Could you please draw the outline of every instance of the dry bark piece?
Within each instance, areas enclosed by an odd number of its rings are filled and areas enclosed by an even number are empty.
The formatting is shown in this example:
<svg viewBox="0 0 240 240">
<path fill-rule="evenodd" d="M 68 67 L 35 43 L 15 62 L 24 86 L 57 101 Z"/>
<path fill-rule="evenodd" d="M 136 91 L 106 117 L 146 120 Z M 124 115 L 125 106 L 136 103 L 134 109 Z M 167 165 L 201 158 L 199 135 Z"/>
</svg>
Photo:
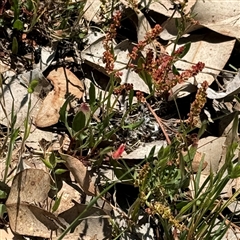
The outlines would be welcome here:
<svg viewBox="0 0 240 240">
<path fill-rule="evenodd" d="M 54 88 L 47 96 L 44 100 L 40 109 L 36 117 L 35 123 L 37 127 L 48 127 L 57 123 L 59 119 L 59 111 L 65 101 L 65 97 L 67 93 L 70 93 L 76 97 L 76 98 L 81 99 L 83 95 L 84 87 L 81 81 L 69 70 L 65 68 L 61 67 L 57 69 L 52 71 L 51 71 L 47 77 L 51 82 Z"/>
<path fill-rule="evenodd" d="M 61 156 L 64 161 L 65 159 L 65 164 L 68 169 L 73 175 L 81 188 L 87 195 L 94 196 L 98 193 L 92 181 L 90 173 L 87 168 L 80 160 L 76 158 L 66 154 L 60 153 Z"/>
</svg>

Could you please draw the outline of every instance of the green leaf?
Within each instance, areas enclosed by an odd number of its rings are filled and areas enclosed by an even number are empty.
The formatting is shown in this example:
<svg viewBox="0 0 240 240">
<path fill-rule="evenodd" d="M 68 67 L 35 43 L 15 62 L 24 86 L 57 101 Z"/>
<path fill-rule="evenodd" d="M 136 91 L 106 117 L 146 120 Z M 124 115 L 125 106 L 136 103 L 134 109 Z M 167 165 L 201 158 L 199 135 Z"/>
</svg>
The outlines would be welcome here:
<svg viewBox="0 0 240 240">
<path fill-rule="evenodd" d="M 128 129 L 133 130 L 140 126 L 144 121 L 144 119 L 143 119 L 138 122 L 133 123 L 126 126 L 121 127 L 124 129 Z"/>
<path fill-rule="evenodd" d="M 32 0 L 27 0 L 25 5 L 28 11 L 30 12 L 34 10 L 34 5 Z"/>
<path fill-rule="evenodd" d="M 38 80 L 34 80 L 36 79 L 32 80 L 28 88 L 28 93 L 31 93 L 29 94 L 33 93 L 35 88 L 38 84 Z"/>
<path fill-rule="evenodd" d="M 146 159 L 150 160 L 154 158 L 154 155 L 156 147 L 157 146 L 153 146 L 148 155 L 146 158 Z"/>
<path fill-rule="evenodd" d="M 81 39 L 84 39 L 86 37 L 87 33 L 85 32 L 81 32 L 79 35 L 80 40 Z"/>
<path fill-rule="evenodd" d="M 52 208 L 52 212 L 55 212 L 58 208 L 60 204 L 62 196 L 62 193 L 61 196 L 58 198 L 56 198 L 55 202 Z"/>
<path fill-rule="evenodd" d="M 6 212 L 7 214 L 7 209 L 5 205 L 6 204 L 0 204 L 0 218 L 3 219 L 3 216 Z"/>
<path fill-rule="evenodd" d="M 16 38 L 17 37 L 13 37 L 12 46 L 12 54 L 17 54 L 18 52 L 18 42 Z"/>
<path fill-rule="evenodd" d="M 57 164 L 56 158 L 54 152 L 52 152 L 49 158 L 49 160 L 50 164 L 54 167 L 52 168 L 55 168 Z"/>
<path fill-rule="evenodd" d="M 183 52 L 181 54 L 180 53 L 178 57 L 181 58 L 183 58 L 188 52 L 191 46 L 191 42 L 189 42 L 185 44 Z"/>
<path fill-rule="evenodd" d="M 86 118 L 85 114 L 81 111 L 79 111 L 75 116 L 72 123 L 72 129 L 76 132 L 80 131 L 81 130 L 85 127 L 86 122 Z"/>
<path fill-rule="evenodd" d="M 5 191 L 1 190 L 0 191 L 0 199 L 6 199 L 7 197 L 7 193 Z"/>
<path fill-rule="evenodd" d="M 240 163 L 236 165 L 235 165 L 232 170 L 230 174 L 230 178 L 233 179 L 240 177 Z"/>
<path fill-rule="evenodd" d="M 24 26 L 22 21 L 18 19 L 14 22 L 13 27 L 14 28 L 20 31 L 23 30 Z"/>
<path fill-rule="evenodd" d="M 74 96 L 73 95 L 69 95 L 66 99 L 66 100 L 61 108 L 59 112 L 60 116 L 59 120 L 60 118 L 60 122 L 61 121 L 66 124 L 67 120 L 67 107 L 70 102 L 70 101 L 74 99 Z"/>
<path fill-rule="evenodd" d="M 52 170 L 53 168 L 52 164 L 48 161 L 46 159 L 42 159 L 42 160 L 46 167 Z"/>
<path fill-rule="evenodd" d="M 100 151 L 99 155 L 104 155 L 110 152 L 113 148 L 114 147 L 109 146 Z"/>
<path fill-rule="evenodd" d="M 131 182 L 133 180 L 133 176 L 130 173 L 124 176 L 124 178 L 121 177 L 127 172 L 127 169 L 121 164 L 116 160 L 114 160 L 110 158 L 110 165 L 113 166 L 114 170 L 114 173 L 118 179 L 121 179 L 125 181 Z"/>
<path fill-rule="evenodd" d="M 172 65 L 172 71 L 174 75 L 180 75 L 176 67 L 174 66 L 176 65 Z"/>
<path fill-rule="evenodd" d="M 129 105 L 131 108 L 132 104 L 134 95 L 134 91 L 132 88 L 129 93 Z"/>
<path fill-rule="evenodd" d="M 56 169 L 54 172 L 55 174 L 60 175 L 68 171 L 67 169 Z"/>
<path fill-rule="evenodd" d="M 146 72 L 145 70 L 140 70 L 140 72 L 138 73 L 140 77 L 141 77 L 148 87 L 150 92 L 150 94 L 153 90 L 152 88 L 153 84 L 151 75 Z M 142 69 L 143 64 L 145 64 L 145 61 L 141 56 L 138 61 L 138 68 L 141 69 Z"/>
<path fill-rule="evenodd" d="M 61 108 L 59 112 L 60 115 L 59 120 L 64 123 L 66 128 L 67 128 L 68 131 L 71 136 L 73 135 L 72 129 L 69 127 L 67 119 L 68 114 L 67 107 L 70 102 L 70 101 L 74 99 L 74 95 L 68 95 L 67 99 L 66 100 Z"/>
<path fill-rule="evenodd" d="M 90 106 L 93 106 L 96 102 L 96 98 L 95 87 L 93 83 L 91 81 L 89 91 L 89 102 Z"/>
</svg>

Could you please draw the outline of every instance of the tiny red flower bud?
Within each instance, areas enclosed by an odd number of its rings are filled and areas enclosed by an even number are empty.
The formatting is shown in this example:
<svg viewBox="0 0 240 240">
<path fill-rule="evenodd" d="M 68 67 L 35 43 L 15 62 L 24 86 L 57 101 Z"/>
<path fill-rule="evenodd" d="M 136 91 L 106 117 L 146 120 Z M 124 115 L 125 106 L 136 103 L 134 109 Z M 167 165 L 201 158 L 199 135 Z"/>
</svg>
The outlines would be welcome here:
<svg viewBox="0 0 240 240">
<path fill-rule="evenodd" d="M 121 144 L 117 150 L 112 154 L 112 158 L 116 160 L 120 158 L 125 149 L 125 144 Z"/>
</svg>

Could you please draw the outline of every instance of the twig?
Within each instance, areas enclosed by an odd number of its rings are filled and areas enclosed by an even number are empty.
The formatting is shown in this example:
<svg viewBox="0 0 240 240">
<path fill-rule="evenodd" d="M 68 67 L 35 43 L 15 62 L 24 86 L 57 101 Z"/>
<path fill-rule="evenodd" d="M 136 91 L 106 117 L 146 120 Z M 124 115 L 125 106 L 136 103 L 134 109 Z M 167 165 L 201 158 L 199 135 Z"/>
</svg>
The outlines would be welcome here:
<svg viewBox="0 0 240 240">
<path fill-rule="evenodd" d="M 152 108 L 148 102 L 146 102 L 146 104 L 150 111 L 152 113 L 160 127 L 165 137 L 168 144 L 169 145 L 171 144 L 171 140 L 170 140 L 168 135 L 165 130 L 163 125 L 162 122 L 161 118 L 157 116 L 157 115 Z"/>
</svg>

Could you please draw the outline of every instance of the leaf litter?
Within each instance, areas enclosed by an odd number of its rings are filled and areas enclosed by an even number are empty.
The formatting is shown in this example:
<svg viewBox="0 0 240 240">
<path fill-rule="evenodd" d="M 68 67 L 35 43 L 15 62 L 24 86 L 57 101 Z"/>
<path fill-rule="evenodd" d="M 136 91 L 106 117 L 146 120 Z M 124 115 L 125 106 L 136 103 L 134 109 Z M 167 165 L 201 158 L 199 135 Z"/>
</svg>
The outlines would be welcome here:
<svg viewBox="0 0 240 240">
<path fill-rule="evenodd" d="M 31 138 L 34 144 L 29 147 L 26 141 L 26 148 L 35 148 L 28 152 L 34 160 L 39 161 L 33 153 L 37 151 L 36 147 L 40 138 L 47 138 L 41 128 L 49 128 L 59 136 L 63 135 L 62 126 L 52 127 L 59 124 L 59 112 L 65 101 L 68 94 L 74 95 L 78 102 L 89 99 L 91 84 L 85 84 L 84 73 L 80 77 L 76 68 L 88 69 L 87 75 L 97 91 L 96 100 L 108 90 L 101 86 L 101 82 L 92 77 L 94 70 L 98 75 L 103 74 L 103 81 L 109 81 L 109 76 L 102 58 L 105 51 L 102 42 L 106 36 L 95 28 L 91 28 L 91 33 L 85 37 L 85 47 L 78 51 L 72 46 L 73 55 L 78 56 L 78 62 L 70 62 L 76 67 L 58 65 L 54 70 L 50 70 L 58 61 L 56 48 L 43 46 L 41 60 L 43 65 L 30 71 L 26 70 L 24 74 L 14 74 L 1 64 L 1 71 L 6 79 L 1 86 L 1 99 L 4 99 L 4 110 L 1 105 L 0 115 L 1 124 L 8 126 L 13 104 L 17 117 L 16 127 L 21 127 L 26 117 L 28 97 L 27 92 L 30 80 L 37 79 L 39 83 L 31 99 L 32 103 L 31 116 L 34 120 L 33 125 L 38 128 L 38 135 Z M 210 86 L 207 90 L 208 101 L 204 110 L 209 113 L 208 119 L 212 119 L 225 116 L 225 112 L 221 106 L 227 102 L 230 106 L 231 113 L 235 113 L 234 105 L 238 102 L 233 96 L 239 94 L 239 71 L 224 83 L 221 77 L 236 47 L 239 29 L 237 14 L 239 9 L 234 4 L 230 7 L 226 0 L 216 3 L 200 1 L 191 1 L 185 13 L 192 11 L 199 13 L 193 18 L 200 23 L 195 29 L 189 29 L 177 44 L 177 48 L 191 42 L 190 50 L 181 61 L 177 61 L 175 65 L 179 73 L 200 60 L 207 65 L 202 73 L 173 88 L 169 100 L 182 101 L 178 98 L 188 99 L 189 95 L 195 94 L 199 85 L 205 80 Z M 62 233 L 86 208 L 88 204 L 77 203 L 54 213 L 50 210 L 46 200 L 55 201 L 47 198 L 53 181 L 47 171 L 31 168 L 18 173 L 14 176 L 6 203 L 10 227 L 13 233 L 21 235 L 57 239 Z M 132 124 L 142 118 L 144 123 L 136 130 L 121 129 L 113 138 L 115 142 L 110 141 L 106 143 L 113 149 L 117 149 L 120 143 L 126 142 L 126 151 L 119 160 L 119 164 L 115 164 L 115 168 L 121 168 L 121 161 L 125 160 L 131 166 L 131 161 L 142 160 L 150 154 L 156 155 L 167 144 L 156 121 L 147 108 L 143 106 L 139 109 L 126 122 Z M 208 136 L 200 139 L 192 167 L 195 174 L 197 173 L 202 159 L 204 159 L 200 180 L 202 184 L 211 171 L 217 174 L 226 154 L 225 149 L 227 132 L 221 130 L 223 122 L 217 123 L 213 120 L 208 130 Z M 174 14 L 174 7 L 171 1 L 147 4 L 139 1 L 142 6 L 147 8 L 148 12 L 137 11 L 134 6 L 126 1 L 119 1 L 124 5 L 136 11 L 137 18 L 136 31 L 136 37 L 138 41 L 143 40 L 147 31 L 151 29 L 152 21 L 156 21 L 152 12 L 156 12 L 157 16 L 162 15 L 168 20 L 156 23 L 164 25 L 166 29 L 158 36 L 162 40 L 172 40 L 176 33 L 175 24 L 171 24 L 180 16 Z M 98 183 L 93 177 L 88 165 L 83 158 L 76 156 L 67 150 L 67 154 L 59 151 L 59 155 L 72 177 L 72 182 L 77 181 L 66 190 L 71 197 L 71 188 L 79 189 L 72 198 L 76 200 L 77 192 L 80 198 L 84 198 L 88 195 L 95 196 L 99 194 Z M 74 231 L 68 235 L 66 239 L 110 239 L 112 228 L 108 221 L 112 216 L 102 209 L 94 206 L 81 219 Z M 137 73 L 126 68 L 130 59 L 129 55 L 136 44 L 128 35 L 113 44 L 113 49 L 116 56 L 114 70 L 122 70 L 121 83 L 133 84 L 133 90 L 149 94 L 149 88 Z M 176 134 L 174 130 L 178 127 L 179 117 L 176 111 L 169 117 L 166 113 L 171 107 L 171 103 L 160 101 L 151 105 L 161 117 L 166 118 L 165 126 L 172 135 Z M 87 23 L 101 24 L 101 1 L 88 1 L 83 10 L 83 16 Z M 239 182 L 236 178 L 223 189 L 221 197 L 224 199 L 233 197 L 233 192 L 239 189 Z M 127 108 L 126 99 L 120 98 L 121 104 L 118 109 L 119 113 L 111 124 L 116 127 Z M 233 128 L 234 114 L 228 114 L 228 129 Z M 173 44 L 166 46 L 160 44 L 162 49 L 170 54 L 173 50 Z M 154 239 L 153 227 L 147 222 L 150 232 L 149 239 Z M 108 163 L 109 159 L 108 155 L 103 158 L 91 160 Z M 158 45 L 153 44 L 146 46 L 157 52 Z M 95 118 L 101 121 L 101 108 Z M 145 236 L 148 234 L 136 230 L 136 234 Z M 124 216 L 124 211 L 118 206 L 114 208 L 118 209 Z M 198 28 L 203 29 L 198 33 L 192 31 Z M 135 235 L 131 235 L 124 239 L 133 239 Z M 164 104 L 168 105 L 165 113 L 163 109 Z M 48 75 L 44 77 L 45 71 L 50 69 Z M 146 56 L 146 51 L 141 51 L 142 56 Z M 48 141 L 54 139 L 50 134 Z M 192 196 L 194 196 L 194 190 L 190 189 Z M 66 109 L 71 112 L 71 105 Z M 116 190 L 113 195 L 120 195 Z M 234 62 L 238 67 L 240 62 Z M 117 98 L 111 98 L 113 103 Z M 155 153 L 151 152 L 154 146 Z"/>
</svg>

